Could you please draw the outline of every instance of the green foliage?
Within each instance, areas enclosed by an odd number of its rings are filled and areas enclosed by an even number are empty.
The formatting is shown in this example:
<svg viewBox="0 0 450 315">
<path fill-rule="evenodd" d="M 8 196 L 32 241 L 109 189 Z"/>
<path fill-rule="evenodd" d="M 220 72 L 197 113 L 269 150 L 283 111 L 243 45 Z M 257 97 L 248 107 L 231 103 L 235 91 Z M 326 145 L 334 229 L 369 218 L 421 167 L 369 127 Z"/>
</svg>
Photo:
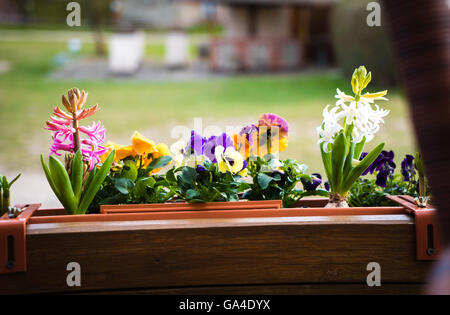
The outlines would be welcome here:
<svg viewBox="0 0 450 315">
<path fill-rule="evenodd" d="M 428 189 L 427 190 L 428 186 L 427 180 L 425 174 L 425 166 L 422 158 L 420 154 L 416 153 L 414 158 L 415 164 L 418 173 L 419 193 L 418 191 L 419 196 L 417 197 L 425 197 L 429 194 Z"/>
<path fill-rule="evenodd" d="M 312 182 L 311 176 L 305 174 L 307 166 L 303 164 L 299 164 L 296 160 L 290 159 L 283 161 L 279 161 L 274 155 L 269 155 L 264 158 L 257 157 L 255 161 L 249 161 L 248 168 L 253 181 L 250 185 L 250 189 L 244 193 L 243 198 L 251 200 L 283 200 L 283 207 L 290 207 L 295 206 L 295 203 L 303 197 L 313 195 L 324 196 L 328 197 L 328 192 L 322 189 L 318 189 L 311 191 L 297 188 L 298 184 L 302 181 Z"/>
<path fill-rule="evenodd" d="M 0 176 L 0 216 L 4 214 L 9 209 L 10 205 L 10 189 L 12 185 L 21 175 L 22 174 L 18 174 L 12 181 L 8 182 L 7 178 L 4 176 Z"/>
<path fill-rule="evenodd" d="M 389 177 L 385 188 L 378 186 L 375 179 L 360 178 L 352 185 L 348 199 L 348 204 L 352 207 L 396 206 L 397 204 L 385 197 L 389 195 L 409 195 L 415 197 L 417 196 L 416 185 L 412 182 L 406 182 L 400 174 L 398 174 Z"/>
<path fill-rule="evenodd" d="M 174 168 L 168 171 L 166 175 L 166 179 L 170 184 L 170 190 L 179 197 L 188 202 L 204 202 L 227 201 L 239 201 L 239 194 L 250 186 L 242 180 L 240 176 L 231 174 L 230 172 L 223 173 L 218 170 L 217 164 L 207 161 L 203 163 L 203 168 L 199 167 L 195 168 L 188 166 L 183 166 L 178 168 Z"/>
<path fill-rule="evenodd" d="M 154 160 L 146 167 L 141 166 L 138 156 L 132 158 L 131 157 L 119 162 L 107 176 L 101 188 L 96 195 L 94 200 L 89 209 L 89 213 L 94 213 L 99 212 L 100 206 L 108 204 L 132 204 L 155 203 L 162 203 L 167 201 L 173 197 L 174 193 L 169 190 L 170 185 L 164 176 L 156 175 L 150 175 L 151 171 L 158 169 L 167 165 L 171 162 L 171 156 L 163 156 Z"/>
<path fill-rule="evenodd" d="M 346 196 L 354 183 L 378 156 L 384 147 L 384 143 L 382 143 L 377 146 L 366 156 L 361 161 L 357 161 L 360 154 L 355 152 L 355 146 L 352 142 L 351 132 L 347 132 L 351 126 L 347 126 L 344 131 L 341 131 L 336 137 L 336 139 L 332 146 L 331 152 L 324 152 L 322 148 L 321 149 L 322 158 L 329 182 L 331 192 L 336 193 L 342 196 Z"/>
<path fill-rule="evenodd" d="M 88 175 L 83 187 L 83 180 L 85 176 L 83 169 L 84 167 L 80 150 L 78 150 L 72 159 L 71 174 L 70 176 L 61 162 L 53 156 L 49 156 L 49 165 L 45 163 L 43 155 L 41 155 L 41 163 L 45 174 L 49 184 L 55 194 L 64 207 L 68 214 L 85 214 L 88 208 L 109 172 L 113 162 L 115 151 L 111 152 L 99 170 L 95 168 Z"/>
</svg>

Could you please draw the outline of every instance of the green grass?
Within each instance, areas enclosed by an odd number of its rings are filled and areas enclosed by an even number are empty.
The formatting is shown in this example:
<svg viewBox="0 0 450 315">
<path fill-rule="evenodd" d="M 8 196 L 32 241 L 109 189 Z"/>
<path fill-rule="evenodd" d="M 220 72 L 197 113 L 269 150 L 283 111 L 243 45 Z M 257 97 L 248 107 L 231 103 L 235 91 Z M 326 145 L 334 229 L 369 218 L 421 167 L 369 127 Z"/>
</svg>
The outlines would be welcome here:
<svg viewBox="0 0 450 315">
<path fill-rule="evenodd" d="M 56 80 L 48 78 L 48 72 L 54 67 L 50 61 L 58 53 L 66 50 L 66 43 L 53 42 L 0 41 L 0 59 L 12 62 L 12 71 L 0 75 L 0 171 L 19 171 L 40 170 L 39 155 L 48 152 L 50 133 L 42 128 L 49 117 L 53 106 L 59 105 L 61 95 L 74 86 L 89 92 L 88 105 L 98 103 L 102 110 L 93 118 L 101 121 L 106 126 L 108 139 L 116 142 L 127 143 L 134 130 L 138 130 L 156 142 L 172 143 L 171 132 L 173 127 L 180 125 L 193 127 L 193 117 L 203 117 L 203 126 L 216 125 L 224 129 L 228 125 L 237 126 L 256 122 L 260 113 L 273 112 L 286 118 L 290 124 L 290 141 L 288 149 L 281 154 L 282 158 L 293 157 L 310 166 L 311 171 L 322 171 L 315 127 L 320 124 L 322 111 L 325 105 L 333 103 L 336 87 L 348 91 L 349 80 L 331 73 L 291 75 L 287 76 L 266 76 L 234 77 L 204 81 L 186 82 L 146 82 L 130 80 L 75 81 L 70 79 Z M 407 152 L 414 152 L 414 143 L 405 100 L 398 92 L 389 92 L 390 102 L 381 105 L 391 111 L 375 140 L 368 144 L 370 148 L 380 141 L 386 141 L 386 148 L 395 150 L 398 159 Z M 163 58 L 163 46 L 147 47 L 147 54 L 156 58 Z M 84 44 L 82 54 L 93 54 L 93 44 Z"/>
</svg>

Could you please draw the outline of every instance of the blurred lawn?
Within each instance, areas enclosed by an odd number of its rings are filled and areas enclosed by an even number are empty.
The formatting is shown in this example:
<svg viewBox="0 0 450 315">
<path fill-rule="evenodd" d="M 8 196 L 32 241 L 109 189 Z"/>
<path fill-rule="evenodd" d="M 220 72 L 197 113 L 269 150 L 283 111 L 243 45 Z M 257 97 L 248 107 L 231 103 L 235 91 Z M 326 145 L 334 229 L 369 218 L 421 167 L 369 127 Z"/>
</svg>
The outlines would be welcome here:
<svg viewBox="0 0 450 315">
<path fill-rule="evenodd" d="M 216 125 L 224 129 L 228 125 L 237 126 L 256 122 L 260 113 L 273 112 L 286 118 L 290 124 L 290 141 L 288 149 L 282 153 L 282 158 L 293 157 L 310 166 L 311 171 L 322 171 L 319 152 L 316 144 L 317 138 L 315 127 L 320 124 L 322 111 L 325 105 L 335 103 L 334 94 L 337 87 L 348 91 L 349 79 L 330 72 L 280 76 L 250 76 L 187 82 L 146 82 L 127 79 L 100 81 L 55 80 L 48 78 L 47 74 L 54 67 L 50 61 L 57 54 L 67 50 L 65 42 L 2 41 L 0 36 L 0 60 L 12 62 L 12 71 L 0 75 L 0 172 L 31 171 L 40 171 L 39 154 L 48 152 L 50 133 L 42 128 L 50 115 L 53 106 L 60 104 L 61 94 L 75 86 L 89 92 L 88 105 L 99 103 L 102 109 L 94 118 L 103 122 L 107 129 L 107 139 L 126 144 L 135 129 L 157 142 L 172 143 L 171 129 L 178 124 L 193 127 L 193 117 L 203 117 L 203 126 Z M 376 139 L 369 144 L 369 148 L 379 141 L 386 141 L 386 148 L 395 150 L 398 162 L 406 152 L 414 152 L 414 142 L 405 101 L 398 92 L 392 91 L 388 94 L 390 101 L 379 105 L 392 110 Z M 152 58 L 163 58 L 164 48 L 159 44 L 147 46 L 147 55 Z M 82 51 L 84 55 L 93 53 L 93 43 L 84 43 Z M 376 77 L 376 69 L 368 69 L 373 71 Z"/>
</svg>

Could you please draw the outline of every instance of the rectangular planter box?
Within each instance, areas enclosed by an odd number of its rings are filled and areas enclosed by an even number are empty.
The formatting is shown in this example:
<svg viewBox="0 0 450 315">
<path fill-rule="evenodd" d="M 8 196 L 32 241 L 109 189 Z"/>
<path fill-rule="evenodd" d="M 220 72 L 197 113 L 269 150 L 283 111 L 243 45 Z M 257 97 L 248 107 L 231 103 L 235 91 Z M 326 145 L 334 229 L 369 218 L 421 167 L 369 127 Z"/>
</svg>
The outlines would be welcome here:
<svg viewBox="0 0 450 315">
<path fill-rule="evenodd" d="M 284 210 L 278 202 L 257 202 L 250 206 L 244 202 L 198 205 L 129 205 L 125 207 L 106 207 L 103 214 L 68 216 L 60 209 L 35 210 L 29 218 L 24 232 L 26 264 L 26 271 L 0 274 L 0 294 L 82 292 L 97 293 L 122 292 L 177 294 L 251 294 L 410 293 L 421 293 L 431 262 L 416 259 L 416 234 L 414 218 L 405 212 L 405 207 L 328 209 L 320 208 L 327 202 L 322 199 L 307 199 L 301 201 L 298 208 Z M 377 262 L 381 268 L 381 287 L 369 287 L 365 281 L 369 273 L 366 266 L 371 262 Z M 81 286 L 68 287 L 66 280 L 69 273 L 66 269 L 69 262 L 77 262 L 81 268 Z"/>
</svg>

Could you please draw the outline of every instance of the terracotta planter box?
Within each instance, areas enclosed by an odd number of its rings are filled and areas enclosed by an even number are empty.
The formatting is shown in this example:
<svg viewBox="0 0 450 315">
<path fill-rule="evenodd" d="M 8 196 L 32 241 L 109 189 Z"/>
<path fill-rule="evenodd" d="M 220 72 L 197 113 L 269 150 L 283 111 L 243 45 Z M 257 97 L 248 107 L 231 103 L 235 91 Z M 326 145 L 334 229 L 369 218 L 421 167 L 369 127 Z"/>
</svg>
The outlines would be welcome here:
<svg viewBox="0 0 450 315">
<path fill-rule="evenodd" d="M 17 219 L 9 219 L 4 216 L 0 219 L 0 294 L 59 292 L 93 292 L 100 293 L 115 292 L 198 294 L 244 294 L 359 293 L 420 293 L 430 267 L 430 260 L 423 260 L 418 253 L 415 218 L 409 214 L 407 206 L 368 208 L 324 209 L 325 199 L 305 199 L 298 204 L 299 208 L 283 209 L 279 201 L 261 202 L 231 202 L 225 203 L 106 206 L 102 208 L 103 214 L 81 215 L 64 215 L 63 209 L 38 209 L 40 205 L 28 205 Z M 381 268 L 381 286 L 369 287 L 365 281 L 369 273 L 366 266 L 371 262 L 377 262 Z M 81 286 L 67 286 L 66 279 L 69 273 L 67 266 L 72 261 L 81 266 Z M 433 258 L 439 253 L 435 251 L 428 258 Z"/>
</svg>

